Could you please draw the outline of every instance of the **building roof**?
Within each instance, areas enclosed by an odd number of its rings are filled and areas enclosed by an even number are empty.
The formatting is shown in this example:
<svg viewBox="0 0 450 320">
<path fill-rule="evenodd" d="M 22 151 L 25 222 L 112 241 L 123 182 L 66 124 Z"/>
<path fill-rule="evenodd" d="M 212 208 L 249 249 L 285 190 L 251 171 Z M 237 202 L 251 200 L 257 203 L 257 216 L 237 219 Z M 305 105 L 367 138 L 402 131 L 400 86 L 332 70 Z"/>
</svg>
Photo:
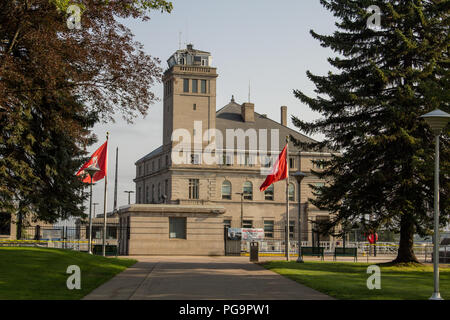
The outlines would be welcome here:
<svg viewBox="0 0 450 320">
<path fill-rule="evenodd" d="M 263 129 L 267 129 L 267 151 L 272 150 L 271 139 L 271 130 L 278 130 L 279 139 L 278 144 L 278 152 L 284 148 L 286 140 L 286 136 L 292 135 L 296 139 L 302 142 L 315 142 L 317 141 L 304 135 L 265 116 L 256 112 L 254 114 L 255 122 L 245 122 L 242 117 L 241 112 L 242 105 L 237 103 L 232 98 L 232 101 L 221 109 L 216 112 L 216 128 L 222 132 L 223 138 L 223 149 L 226 149 L 226 129 L 241 129 L 245 131 L 250 129 L 254 129 L 258 132 Z M 162 145 L 136 162 L 137 163 L 154 157 L 163 152 L 163 146 Z M 289 142 L 289 147 L 291 152 L 298 151 L 298 148 L 294 146 L 292 142 Z M 245 140 L 245 145 L 246 150 L 249 150 L 248 139 Z M 257 135 L 258 143 L 258 149 L 262 147 L 259 142 L 259 135 Z M 324 152 L 329 152 L 331 151 L 324 150 Z"/>
<path fill-rule="evenodd" d="M 222 132 L 224 139 L 224 148 L 226 145 L 226 129 L 241 129 L 245 131 L 249 129 L 254 129 L 258 132 L 263 129 L 267 129 L 267 150 L 272 150 L 270 142 L 271 138 L 271 130 L 278 130 L 279 134 L 278 148 L 274 148 L 280 150 L 284 148 L 286 141 L 286 136 L 292 135 L 295 138 L 303 142 L 316 142 L 316 141 L 284 125 L 254 111 L 254 122 L 244 122 L 241 113 L 242 105 L 236 103 L 233 99 L 230 103 L 221 109 L 216 114 L 216 128 Z M 289 146 L 291 151 L 298 149 L 290 141 Z M 248 151 L 248 145 L 246 141 L 246 148 Z M 259 146 L 259 139 L 258 144 Z"/>
</svg>

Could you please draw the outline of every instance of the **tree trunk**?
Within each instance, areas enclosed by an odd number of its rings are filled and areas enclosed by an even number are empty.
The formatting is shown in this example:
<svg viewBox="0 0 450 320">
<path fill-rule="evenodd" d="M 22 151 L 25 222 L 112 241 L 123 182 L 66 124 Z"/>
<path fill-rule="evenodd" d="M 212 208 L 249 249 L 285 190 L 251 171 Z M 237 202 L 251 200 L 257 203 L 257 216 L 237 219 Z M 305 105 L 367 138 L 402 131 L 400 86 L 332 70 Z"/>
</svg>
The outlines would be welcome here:
<svg viewBox="0 0 450 320">
<path fill-rule="evenodd" d="M 392 263 L 409 263 L 413 262 L 415 263 L 419 263 L 413 251 L 414 237 L 415 228 L 413 219 L 408 213 L 402 216 L 400 224 L 400 241 L 397 258 Z"/>
</svg>

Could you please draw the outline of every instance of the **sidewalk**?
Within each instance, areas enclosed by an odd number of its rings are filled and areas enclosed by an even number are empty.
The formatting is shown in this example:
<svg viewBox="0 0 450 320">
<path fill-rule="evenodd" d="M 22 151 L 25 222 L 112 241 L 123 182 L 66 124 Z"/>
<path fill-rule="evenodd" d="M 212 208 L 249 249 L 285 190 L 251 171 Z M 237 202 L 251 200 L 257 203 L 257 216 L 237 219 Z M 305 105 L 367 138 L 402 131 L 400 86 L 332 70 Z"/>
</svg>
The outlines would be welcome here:
<svg viewBox="0 0 450 320">
<path fill-rule="evenodd" d="M 333 299 L 330 297 L 250 262 L 248 257 L 155 257 L 135 257 L 139 262 L 135 265 L 96 289 L 83 299 L 90 300 L 200 300 L 206 299 L 211 300 L 312 300 Z"/>
</svg>

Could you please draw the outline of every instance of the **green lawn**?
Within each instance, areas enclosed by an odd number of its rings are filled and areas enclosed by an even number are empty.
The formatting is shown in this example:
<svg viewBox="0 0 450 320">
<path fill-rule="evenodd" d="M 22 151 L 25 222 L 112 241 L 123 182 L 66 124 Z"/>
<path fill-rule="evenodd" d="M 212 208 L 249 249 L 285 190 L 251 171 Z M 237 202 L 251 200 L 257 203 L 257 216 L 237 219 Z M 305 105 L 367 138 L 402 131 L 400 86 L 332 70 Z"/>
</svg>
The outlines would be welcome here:
<svg viewBox="0 0 450 320">
<path fill-rule="evenodd" d="M 70 299 L 79 299 L 83 297 L 94 289 L 135 263 L 135 260 L 127 259 L 106 258 L 99 256 L 94 256 L 84 253 L 66 250 L 25 247 L 0 247 L 0 299 Z M 70 274 L 65 273 L 69 265 L 78 265 L 81 270 L 81 290 L 67 290 L 66 282 Z"/>
<path fill-rule="evenodd" d="M 272 261 L 262 264 L 264 267 L 314 289 L 339 299 L 369 300 L 428 299 L 431 295 L 433 291 L 433 269 L 431 265 L 423 266 L 393 266 L 386 264 L 380 264 L 381 272 L 381 290 L 368 290 L 366 282 L 370 274 L 367 274 L 367 267 L 373 264 L 361 263 L 335 262 L 316 262 L 308 261 L 302 264 L 294 262 L 278 261 Z M 440 267 L 440 288 L 441 296 L 445 299 L 450 299 L 450 267 L 448 265 Z"/>
</svg>

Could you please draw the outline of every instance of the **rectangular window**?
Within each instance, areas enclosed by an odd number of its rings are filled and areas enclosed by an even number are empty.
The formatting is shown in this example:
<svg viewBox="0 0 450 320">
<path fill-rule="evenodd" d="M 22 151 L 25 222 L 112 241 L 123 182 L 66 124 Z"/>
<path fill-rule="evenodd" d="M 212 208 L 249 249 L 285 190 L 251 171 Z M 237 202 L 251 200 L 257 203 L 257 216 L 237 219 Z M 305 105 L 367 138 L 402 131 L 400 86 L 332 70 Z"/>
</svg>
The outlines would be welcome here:
<svg viewBox="0 0 450 320">
<path fill-rule="evenodd" d="M 189 91 L 189 79 L 184 79 L 183 82 L 183 91 L 186 93 L 190 92 Z"/>
<path fill-rule="evenodd" d="M 0 235 L 10 235 L 11 219 L 11 214 L 9 213 L 0 213 Z"/>
<path fill-rule="evenodd" d="M 289 222 L 289 237 L 290 239 L 294 239 L 295 222 L 296 221 L 290 220 Z"/>
<path fill-rule="evenodd" d="M 231 221 L 233 220 L 224 220 L 223 223 L 224 223 L 224 227 L 227 228 L 231 228 Z"/>
<path fill-rule="evenodd" d="M 198 80 L 192 80 L 192 92 L 194 93 L 198 93 Z"/>
<path fill-rule="evenodd" d="M 199 179 L 189 179 L 189 199 L 194 199 L 192 200 L 199 199 Z"/>
<path fill-rule="evenodd" d="M 173 217 L 169 217 L 169 238 L 172 239 L 186 239 L 186 218 Z"/>
<path fill-rule="evenodd" d="M 291 168 L 292 170 L 295 166 L 295 159 L 294 158 L 290 158 L 289 161 L 290 170 Z"/>
<path fill-rule="evenodd" d="M 253 228 L 253 221 L 251 220 L 243 220 L 243 228 L 251 228 L 249 229 Z"/>
<path fill-rule="evenodd" d="M 204 94 L 206 93 L 206 88 L 207 84 L 206 80 L 201 80 L 201 93 L 205 93 Z"/>
<path fill-rule="evenodd" d="M 193 109 L 194 111 L 197 110 L 197 105 L 195 104 L 193 104 Z"/>
<path fill-rule="evenodd" d="M 168 196 L 168 179 L 166 179 L 165 182 L 164 193 L 167 198 Z"/>
<path fill-rule="evenodd" d="M 272 220 L 265 220 L 264 223 L 264 237 L 267 238 L 273 238 L 273 229 L 274 221 Z"/>
</svg>

